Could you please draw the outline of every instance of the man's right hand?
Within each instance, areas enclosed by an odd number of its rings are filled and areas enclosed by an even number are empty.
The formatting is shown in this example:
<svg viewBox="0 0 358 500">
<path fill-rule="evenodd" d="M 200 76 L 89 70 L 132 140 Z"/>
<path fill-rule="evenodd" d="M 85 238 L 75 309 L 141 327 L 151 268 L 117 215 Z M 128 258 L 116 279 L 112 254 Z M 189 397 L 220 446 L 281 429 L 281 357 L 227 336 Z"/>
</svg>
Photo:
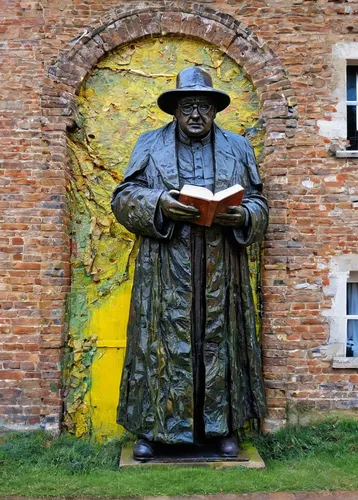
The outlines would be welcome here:
<svg viewBox="0 0 358 500">
<path fill-rule="evenodd" d="M 186 222 L 189 223 L 194 221 L 200 217 L 200 211 L 194 207 L 185 205 L 177 201 L 175 197 L 179 196 L 179 191 L 172 190 L 169 192 L 165 192 L 160 196 L 159 204 L 165 216 L 174 221 Z"/>
</svg>

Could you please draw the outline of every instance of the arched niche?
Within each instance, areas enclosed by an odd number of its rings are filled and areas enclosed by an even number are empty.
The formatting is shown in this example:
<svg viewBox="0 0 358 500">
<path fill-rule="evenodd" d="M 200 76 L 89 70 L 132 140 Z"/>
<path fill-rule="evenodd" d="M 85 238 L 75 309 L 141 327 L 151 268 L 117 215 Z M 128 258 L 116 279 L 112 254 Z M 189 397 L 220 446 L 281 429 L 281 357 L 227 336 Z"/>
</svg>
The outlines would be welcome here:
<svg viewBox="0 0 358 500">
<path fill-rule="evenodd" d="M 101 439 L 115 435 L 121 430 L 115 425 L 115 408 L 117 404 L 119 381 L 125 346 L 125 335 L 136 246 L 134 237 L 114 221 L 109 208 L 110 194 L 122 176 L 132 148 L 140 133 L 167 123 L 171 118 L 156 108 L 155 101 L 161 91 L 174 87 L 177 72 L 188 65 L 201 64 L 212 72 L 215 86 L 227 91 L 233 98 L 233 105 L 218 117 L 218 124 L 236 132 L 248 134 L 262 159 L 275 147 L 275 141 L 283 141 L 286 123 L 292 132 L 294 97 L 285 73 L 274 54 L 246 28 L 229 16 L 217 14 L 201 6 L 185 5 L 180 11 L 170 2 L 162 2 L 149 10 L 145 3 L 140 8 L 130 5 L 113 11 L 104 24 L 81 35 L 71 49 L 49 69 L 59 95 L 49 92 L 48 103 L 62 102 L 61 114 L 69 129 L 68 146 L 71 161 L 67 164 L 69 183 L 70 229 L 72 237 L 71 282 L 67 311 L 69 328 L 65 367 L 66 402 L 65 425 L 79 436 L 92 431 Z M 251 252 L 253 286 L 257 293 L 257 309 L 259 309 L 259 248 L 253 248 Z"/>
</svg>

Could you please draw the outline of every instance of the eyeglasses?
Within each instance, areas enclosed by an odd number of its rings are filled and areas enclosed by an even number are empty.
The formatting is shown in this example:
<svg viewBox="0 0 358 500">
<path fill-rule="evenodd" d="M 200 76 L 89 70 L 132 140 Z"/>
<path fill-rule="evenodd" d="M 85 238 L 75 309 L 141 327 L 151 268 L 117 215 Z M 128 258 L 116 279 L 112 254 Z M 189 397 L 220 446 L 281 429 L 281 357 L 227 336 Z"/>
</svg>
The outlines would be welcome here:
<svg viewBox="0 0 358 500">
<path fill-rule="evenodd" d="M 184 115 L 190 115 L 194 112 L 194 108 L 196 108 L 200 115 L 204 115 L 208 113 L 211 109 L 213 105 L 203 102 L 202 103 L 192 104 L 183 104 L 179 105 L 179 106 L 181 110 Z"/>
</svg>

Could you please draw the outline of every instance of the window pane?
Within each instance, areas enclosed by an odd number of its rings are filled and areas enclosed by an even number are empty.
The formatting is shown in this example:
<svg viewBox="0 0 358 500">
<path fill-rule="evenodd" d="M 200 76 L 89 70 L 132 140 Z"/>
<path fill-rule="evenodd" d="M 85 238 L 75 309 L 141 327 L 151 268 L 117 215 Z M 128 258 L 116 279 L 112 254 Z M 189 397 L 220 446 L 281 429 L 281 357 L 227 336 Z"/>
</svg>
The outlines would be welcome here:
<svg viewBox="0 0 358 500">
<path fill-rule="evenodd" d="M 347 138 L 350 142 L 350 146 L 346 149 L 351 149 L 356 150 L 358 149 L 357 138 L 357 129 L 356 114 L 357 110 L 356 106 L 347 106 Z"/>
<path fill-rule="evenodd" d="M 358 315 L 358 283 L 347 283 L 347 315 Z"/>
<path fill-rule="evenodd" d="M 347 325 L 347 345 L 346 356 L 349 357 L 358 357 L 358 320 L 348 320 Z"/>
<path fill-rule="evenodd" d="M 356 90 L 357 82 L 356 84 L 357 71 L 357 67 L 355 66 L 347 66 L 347 100 L 349 101 L 353 101 L 357 100 L 357 94 Z"/>
</svg>

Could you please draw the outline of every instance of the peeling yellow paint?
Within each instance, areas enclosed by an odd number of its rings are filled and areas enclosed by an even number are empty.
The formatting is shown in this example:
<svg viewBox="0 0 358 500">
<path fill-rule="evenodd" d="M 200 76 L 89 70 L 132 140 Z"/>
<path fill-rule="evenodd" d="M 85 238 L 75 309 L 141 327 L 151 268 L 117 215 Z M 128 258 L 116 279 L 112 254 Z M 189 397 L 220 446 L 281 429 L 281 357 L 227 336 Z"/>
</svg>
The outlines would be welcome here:
<svg viewBox="0 0 358 500">
<path fill-rule="evenodd" d="M 259 153 L 263 135 L 258 119 L 259 104 L 256 92 L 239 67 L 228 57 L 216 48 L 196 40 L 163 37 L 135 42 L 112 52 L 99 63 L 88 76 L 81 89 L 78 98 L 78 128 L 68 136 L 68 144 L 72 167 L 72 175 L 68 192 L 72 218 L 72 268 L 71 289 L 68 300 L 68 345 L 64 375 L 67 394 L 65 425 L 79 437 L 92 432 L 99 440 L 116 436 L 121 430 L 115 421 L 120 377 L 124 358 L 126 330 L 136 247 L 135 237 L 115 221 L 110 209 L 111 193 L 122 177 L 135 142 L 141 133 L 165 125 L 171 118 L 157 108 L 156 99 L 164 91 L 175 87 L 175 79 L 178 72 L 189 65 L 200 64 L 212 73 L 214 85 L 230 94 L 232 101 L 231 106 L 217 116 L 217 123 L 223 127 L 238 133 L 249 132 L 251 140 Z M 250 267 L 253 286 L 257 290 L 259 253 L 257 248 L 250 251 Z"/>
<path fill-rule="evenodd" d="M 101 306 L 94 309 L 91 320 L 91 327 L 99 337 L 98 346 L 92 367 L 92 382 L 90 394 L 90 403 L 92 410 L 92 424 L 94 432 L 99 440 L 105 439 L 121 433 L 121 428 L 116 423 L 116 409 L 118 402 L 119 386 L 125 351 L 125 337 L 128 315 L 132 281 L 127 281 L 111 294 L 110 298 L 104 302 Z"/>
</svg>

